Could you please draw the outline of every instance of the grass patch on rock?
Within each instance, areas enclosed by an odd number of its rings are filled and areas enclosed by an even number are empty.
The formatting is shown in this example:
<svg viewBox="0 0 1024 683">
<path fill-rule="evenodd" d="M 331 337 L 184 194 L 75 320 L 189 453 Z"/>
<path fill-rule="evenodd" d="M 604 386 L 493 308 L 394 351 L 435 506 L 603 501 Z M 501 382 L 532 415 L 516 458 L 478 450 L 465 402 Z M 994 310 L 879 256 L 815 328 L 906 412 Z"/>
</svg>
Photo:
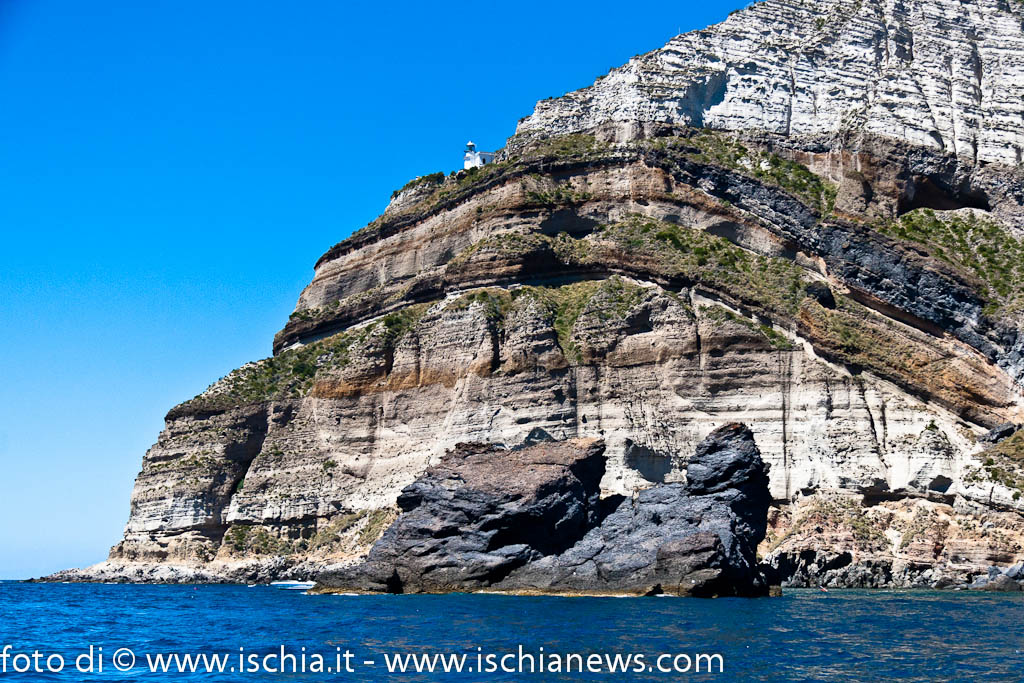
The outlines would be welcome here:
<svg viewBox="0 0 1024 683">
<path fill-rule="evenodd" d="M 802 510 L 787 532 L 770 547 L 769 552 L 781 546 L 791 538 L 797 538 L 824 533 L 840 534 L 845 532 L 850 534 L 857 548 L 863 551 L 877 551 L 887 548 L 890 543 L 885 533 L 887 526 L 886 520 L 871 514 L 871 510 L 862 506 L 857 500 L 841 497 L 821 497 L 814 500 Z"/>
<path fill-rule="evenodd" d="M 755 304 L 769 311 L 775 311 L 791 316 L 795 314 L 805 296 L 804 273 L 800 267 L 784 259 L 766 257 L 746 251 L 726 239 L 706 232 L 640 216 L 631 216 L 625 221 L 601 228 L 600 236 L 620 244 L 623 249 L 645 257 L 666 275 L 684 278 L 730 294 L 739 300 Z"/>
<path fill-rule="evenodd" d="M 999 224 L 969 211 L 939 212 L 929 209 L 920 209 L 903 214 L 898 220 L 878 225 L 879 231 L 892 237 L 922 245 L 934 256 L 977 278 L 981 284 L 980 294 L 989 302 L 985 312 L 992 315 L 1021 313 L 1024 309 L 1024 243 Z"/>
<path fill-rule="evenodd" d="M 603 153 L 612 147 L 607 143 L 599 141 L 594 135 L 576 133 L 539 139 L 524 147 L 521 151 L 520 158 L 559 157 L 580 158 Z"/>
<path fill-rule="evenodd" d="M 1018 430 L 1015 434 L 1006 438 L 982 452 L 978 457 L 982 462 L 985 470 L 991 480 L 1015 490 L 1014 500 L 1020 500 L 1024 487 L 1024 430 Z"/>
<path fill-rule="evenodd" d="M 577 332 L 577 323 L 585 313 L 603 324 L 610 324 L 622 319 L 641 302 L 646 294 L 646 289 L 618 276 L 613 276 L 603 280 L 588 280 L 556 287 L 522 287 L 511 292 L 515 299 L 530 296 L 548 310 L 559 345 L 570 364 L 580 364 L 583 359 Z"/>
<path fill-rule="evenodd" d="M 474 305 L 482 306 L 486 316 L 489 320 L 501 323 L 512 303 L 512 295 L 506 290 L 499 288 L 487 288 L 473 291 L 463 295 L 449 304 L 444 308 L 452 310 L 464 310 Z"/>
<path fill-rule="evenodd" d="M 838 187 L 813 173 L 807 167 L 774 154 L 745 145 L 730 134 L 706 129 L 695 129 L 691 135 L 647 140 L 638 143 L 641 147 L 648 146 L 671 153 L 684 155 L 700 163 L 712 164 L 733 170 L 778 187 L 818 210 L 822 216 L 830 214 L 834 208 Z"/>
<path fill-rule="evenodd" d="M 648 158 L 646 162 L 661 166 L 666 161 L 686 159 L 699 163 L 716 165 L 780 188 L 825 216 L 833 210 L 838 187 L 812 173 L 807 167 L 741 142 L 734 135 L 700 128 L 690 130 L 678 136 L 642 140 L 626 145 L 612 145 L 587 134 L 571 134 L 530 140 L 521 147 L 513 143 L 510 147 L 516 151 L 504 160 L 479 167 L 453 172 L 439 182 L 435 173 L 412 181 L 404 189 L 431 182 L 435 184 L 433 191 L 420 193 L 416 200 L 377 218 L 328 251 L 321 260 L 330 260 L 343 251 L 346 244 L 359 243 L 393 231 L 435 212 L 462 202 L 494 183 L 533 176 L 550 177 L 555 167 L 575 166 L 609 162 L 624 163 L 641 160 L 656 152 L 657 159 Z M 591 198 L 590 191 L 555 181 L 551 187 L 527 189 L 527 198 L 535 204 L 547 207 L 581 203 Z"/>
<path fill-rule="evenodd" d="M 699 308 L 701 314 L 704 318 L 716 323 L 735 323 L 761 335 L 774 349 L 782 351 L 790 351 L 796 348 L 789 338 L 768 325 L 757 323 L 749 319 L 740 316 L 721 306 L 713 305 L 704 305 Z"/>
<path fill-rule="evenodd" d="M 827 309 L 810 300 L 802 306 L 799 314 L 817 349 L 823 350 L 850 366 L 874 371 L 883 376 L 900 378 L 905 382 L 914 380 L 918 384 L 930 371 L 929 367 L 938 360 L 920 346 L 905 340 L 904 336 L 891 326 L 895 324 L 884 318 L 870 314 L 864 307 L 843 296 L 836 297 L 838 307 L 833 310 Z"/>
<path fill-rule="evenodd" d="M 431 184 L 439 184 L 443 182 L 446 175 L 442 172 L 435 172 L 418 177 L 411 180 L 402 187 L 392 192 L 391 198 L 393 199 L 403 192 L 422 185 Z"/>
<path fill-rule="evenodd" d="M 295 544 L 271 534 L 264 528 L 237 524 L 230 528 L 224 538 L 224 543 L 234 554 L 255 555 L 276 555 L 281 556 L 293 554 L 296 550 Z"/>
<path fill-rule="evenodd" d="M 372 341 L 377 344 L 393 347 L 415 324 L 426 310 L 426 305 L 416 305 L 388 314 L 360 329 L 337 334 L 297 348 L 283 351 L 272 357 L 247 364 L 233 371 L 209 387 L 206 391 L 172 410 L 172 415 L 183 411 L 194 412 L 219 412 L 240 406 L 278 400 L 300 398 L 308 395 L 318 372 L 342 368 L 349 364 L 353 350 Z"/>
<path fill-rule="evenodd" d="M 384 532 L 395 518 L 395 514 L 393 510 L 385 508 L 369 511 L 366 515 L 366 521 L 358 536 L 360 544 L 365 545 L 369 545 L 375 542 Z"/>
<path fill-rule="evenodd" d="M 534 299 L 548 310 L 551 316 L 558 343 L 569 362 L 579 363 L 581 358 L 578 346 L 573 339 L 573 330 L 578 319 L 589 302 L 602 285 L 601 281 L 584 281 L 557 287 L 524 287 L 513 291 L 514 298 L 529 297 Z"/>
</svg>

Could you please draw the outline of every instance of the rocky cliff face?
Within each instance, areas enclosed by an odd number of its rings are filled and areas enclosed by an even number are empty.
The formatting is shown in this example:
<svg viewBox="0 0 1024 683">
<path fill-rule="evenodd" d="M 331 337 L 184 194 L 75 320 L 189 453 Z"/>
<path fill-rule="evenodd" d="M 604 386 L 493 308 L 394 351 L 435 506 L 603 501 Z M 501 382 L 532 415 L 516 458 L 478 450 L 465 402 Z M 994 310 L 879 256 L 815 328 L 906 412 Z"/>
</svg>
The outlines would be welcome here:
<svg viewBox="0 0 1024 683">
<path fill-rule="evenodd" d="M 649 122 L 729 130 L 760 130 L 792 137 L 848 132 L 858 135 L 880 135 L 970 161 L 1018 165 L 1024 160 L 1024 46 L 1021 4 L 1012 0 L 823 0 L 764 0 L 710 28 L 676 37 L 661 49 L 636 57 L 598 80 L 592 87 L 538 104 L 535 113 L 520 123 L 518 131 L 561 134 L 579 132 L 613 121 L 627 139 Z"/>
<path fill-rule="evenodd" d="M 929 583 L 937 570 L 960 581 L 1024 557 L 1024 441 L 1010 433 L 1024 420 L 1024 173 L 1018 165 L 1024 132 L 1021 91 L 1022 6 L 1008 1 L 792 4 L 768 0 L 618 68 L 590 88 L 539 104 L 494 164 L 459 174 L 423 176 L 399 190 L 382 216 L 323 254 L 290 319 L 274 340 L 274 357 L 246 365 L 168 413 L 165 431 L 143 459 L 124 539 L 106 564 L 77 576 L 149 579 L 305 577 L 359 560 L 395 517 L 398 494 L 459 441 L 515 446 L 540 439 L 601 438 L 607 447 L 602 496 L 633 495 L 654 485 L 686 481 L 687 457 L 712 430 L 736 420 L 749 425 L 769 471 L 774 508 L 761 554 L 797 581 L 820 580 L 822 563 L 877 567 L 887 582 Z"/>
</svg>

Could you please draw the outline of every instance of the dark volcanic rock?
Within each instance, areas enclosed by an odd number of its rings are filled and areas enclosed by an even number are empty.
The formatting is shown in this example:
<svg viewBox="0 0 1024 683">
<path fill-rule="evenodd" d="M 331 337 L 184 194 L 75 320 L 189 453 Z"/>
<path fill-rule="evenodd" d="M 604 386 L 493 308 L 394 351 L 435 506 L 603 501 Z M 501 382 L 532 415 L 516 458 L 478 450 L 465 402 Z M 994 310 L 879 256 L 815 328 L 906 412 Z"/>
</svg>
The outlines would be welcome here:
<svg viewBox="0 0 1024 683">
<path fill-rule="evenodd" d="M 767 588 L 756 570 L 756 545 L 765 537 L 767 512 L 770 501 L 767 470 L 748 427 L 732 423 L 713 432 L 698 447 L 687 468 L 687 483 L 660 485 L 640 492 L 635 498 L 623 501 L 600 525 L 569 550 L 559 556 L 544 558 L 517 571 L 504 582 L 502 588 L 548 592 L 668 593 L 699 596 L 764 594 Z"/>
<path fill-rule="evenodd" d="M 755 548 L 765 534 L 769 496 L 767 471 L 749 429 L 736 423 L 717 430 L 701 443 L 689 464 L 687 484 L 656 485 L 631 499 L 603 501 L 618 505 L 601 520 L 598 484 L 604 469 L 601 441 L 579 440 L 536 445 L 517 451 L 501 451 L 487 446 L 461 446 L 404 491 L 399 502 L 405 512 L 373 548 L 365 564 L 321 580 L 325 589 L 400 592 L 436 592 L 483 589 L 554 593 L 668 593 L 700 596 L 765 594 L 767 587 L 756 570 Z"/>
<path fill-rule="evenodd" d="M 599 506 L 600 482 L 605 470 L 604 444 L 595 438 L 543 443 L 508 452 L 492 445 L 460 444 L 414 483 L 404 489 L 397 502 L 404 512 L 373 547 L 365 563 L 343 573 L 323 578 L 324 585 L 343 586 L 356 590 L 391 592 L 442 592 L 471 590 L 491 586 L 527 562 L 569 548 L 595 524 Z"/>
<path fill-rule="evenodd" d="M 1004 423 L 994 428 L 980 438 L 980 441 L 991 443 L 997 443 L 1015 434 L 1022 426 L 1012 423 Z"/>
</svg>

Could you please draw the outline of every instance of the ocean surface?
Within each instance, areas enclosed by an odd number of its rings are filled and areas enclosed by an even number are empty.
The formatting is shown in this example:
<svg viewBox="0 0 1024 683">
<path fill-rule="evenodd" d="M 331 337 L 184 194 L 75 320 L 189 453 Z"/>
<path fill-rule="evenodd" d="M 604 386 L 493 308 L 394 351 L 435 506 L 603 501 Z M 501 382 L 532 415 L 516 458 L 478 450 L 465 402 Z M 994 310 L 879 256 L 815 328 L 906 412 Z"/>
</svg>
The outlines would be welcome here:
<svg viewBox="0 0 1024 683">
<path fill-rule="evenodd" d="M 342 680 L 463 681 L 651 680 L 862 681 L 1024 681 L 1024 594 L 789 590 L 782 598 L 734 599 L 513 597 L 492 595 L 401 596 L 318 596 L 279 587 L 209 586 L 53 585 L 0 582 L 0 647 L 11 646 L 0 662 L 0 679 L 16 681 L 251 680 L 323 681 Z M 442 660 L 434 658 L 435 673 L 388 673 L 398 660 L 415 669 L 408 656 L 464 656 L 462 673 L 443 672 Z M 223 673 L 207 674 L 199 655 L 222 655 Z M 198 673 L 177 673 L 177 665 L 191 666 L 182 656 L 193 655 Z M 581 673 L 576 664 L 601 663 L 601 673 Z M 629 672 L 607 673 L 607 661 L 622 667 L 628 659 Z M 31 660 L 42 671 L 13 672 L 14 664 L 24 668 Z M 63 672 L 46 671 L 46 657 L 54 669 L 61 661 L 66 662 Z M 169 666 L 169 673 L 151 673 L 150 664 Z M 323 658 L 318 672 L 314 654 Z"/>
</svg>

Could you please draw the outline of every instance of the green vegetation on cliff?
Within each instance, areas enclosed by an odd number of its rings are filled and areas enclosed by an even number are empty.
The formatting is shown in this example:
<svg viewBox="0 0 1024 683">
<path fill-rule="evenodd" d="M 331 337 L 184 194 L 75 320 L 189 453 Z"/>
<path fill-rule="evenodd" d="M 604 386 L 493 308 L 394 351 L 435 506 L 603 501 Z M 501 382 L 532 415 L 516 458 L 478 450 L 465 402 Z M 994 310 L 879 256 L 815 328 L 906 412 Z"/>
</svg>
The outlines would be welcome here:
<svg viewBox="0 0 1024 683">
<path fill-rule="evenodd" d="M 863 552 L 877 551 L 887 547 L 889 541 L 885 534 L 887 526 L 885 519 L 868 511 L 855 499 L 836 496 L 816 498 L 807 506 L 800 511 L 785 534 L 777 537 L 770 533 L 768 539 L 768 552 L 773 551 L 792 539 L 820 535 L 825 532 L 836 534 L 844 532 L 849 533 L 857 549 Z"/>
<path fill-rule="evenodd" d="M 557 287 L 524 287 L 514 291 L 514 295 L 517 299 L 521 297 L 528 297 L 537 301 L 549 310 L 559 345 L 570 362 L 580 362 L 580 352 L 572 337 L 572 332 L 577 320 L 586 306 L 602 284 L 598 281 L 584 281 Z"/>
<path fill-rule="evenodd" d="M 855 372 L 866 370 L 888 379 L 914 393 L 926 388 L 929 396 L 957 412 L 977 404 L 984 390 L 973 375 L 950 360 L 948 355 L 928 345 L 915 342 L 913 334 L 899 323 L 876 313 L 848 297 L 836 294 L 836 309 L 825 308 L 812 298 L 804 300 L 798 315 L 800 334 L 811 340 L 817 352 L 834 361 L 841 362 Z"/>
<path fill-rule="evenodd" d="M 626 266 L 636 268 L 641 278 L 644 271 L 671 278 L 679 278 L 723 294 L 772 316 L 793 320 L 805 296 L 805 283 L 803 270 L 786 259 L 765 257 L 745 250 L 726 239 L 702 231 L 633 214 L 619 223 L 598 227 L 594 234 L 582 239 L 575 239 L 563 233 L 553 237 L 537 233 L 502 233 L 485 238 L 463 251 L 451 261 L 451 267 L 458 268 L 483 254 L 498 254 L 512 261 L 521 257 L 524 262 L 540 251 L 550 250 L 567 266 L 590 268 L 598 274 Z M 531 296 L 542 302 L 552 313 L 559 342 L 571 362 L 579 361 L 579 351 L 571 333 L 577 319 L 592 300 L 612 302 L 600 315 L 619 318 L 642 297 L 643 289 L 614 276 L 602 281 L 585 281 L 559 287 L 522 287 L 511 292 L 513 297 Z M 463 297 L 456 305 L 465 306 L 475 297 L 485 297 L 496 317 L 503 315 L 507 302 L 494 300 L 503 290 L 487 289 Z M 772 345 L 781 349 L 790 348 L 790 341 L 770 327 L 762 326 L 761 332 Z"/>
<path fill-rule="evenodd" d="M 600 236 L 619 244 L 635 260 L 639 260 L 661 274 L 685 279 L 728 294 L 737 300 L 756 305 L 768 311 L 794 316 L 806 294 L 803 270 L 788 260 L 762 256 L 745 250 L 724 238 L 712 235 L 702 230 L 686 228 L 675 224 L 635 215 L 622 222 L 601 228 Z"/>
<path fill-rule="evenodd" d="M 791 351 L 797 347 L 783 334 L 768 325 L 760 324 L 746 318 L 737 315 L 722 306 L 710 306 L 706 305 L 699 308 L 700 312 L 705 318 L 715 322 L 723 323 L 728 322 L 738 324 L 762 335 L 773 348 L 782 351 Z"/>
<path fill-rule="evenodd" d="M 703 164 L 713 164 L 780 188 L 823 215 L 829 214 L 833 209 L 837 190 L 836 186 L 818 177 L 803 165 L 739 141 L 735 135 L 706 129 L 694 129 L 680 136 L 643 140 L 626 145 L 612 145 L 587 134 L 571 134 L 530 141 L 507 159 L 480 167 L 454 172 L 442 180 L 435 173 L 412 180 L 402 190 L 430 182 L 436 185 L 434 192 L 426 193 L 416 201 L 386 213 L 328 251 L 322 258 L 329 260 L 342 251 L 346 243 L 373 237 L 463 201 L 494 183 L 529 177 L 544 178 L 549 187 L 527 188 L 527 196 L 532 202 L 551 207 L 584 202 L 592 198 L 590 191 L 547 177 L 554 165 L 585 165 L 601 163 L 628 163 L 655 154 L 659 164 L 685 159 Z"/>
<path fill-rule="evenodd" d="M 923 245 L 932 255 L 977 278 L 981 284 L 980 294 L 989 302 L 985 312 L 991 315 L 1012 314 L 1024 311 L 1024 243 L 1013 236 L 1007 229 L 992 221 L 981 218 L 970 212 L 936 212 L 930 209 L 920 209 L 901 216 L 898 220 L 878 225 L 878 230 L 889 236 Z"/>
<path fill-rule="evenodd" d="M 381 509 L 365 510 L 339 515 L 318 530 L 306 544 L 308 551 L 322 551 L 345 547 L 344 536 L 354 534 L 356 542 L 360 545 L 369 545 L 376 541 L 386 528 L 396 518 L 396 511 L 390 508 L 379 508 Z"/>
<path fill-rule="evenodd" d="M 1020 430 L 1011 436 L 1006 438 L 982 452 L 979 456 L 990 479 L 1012 489 L 1016 489 L 1014 499 L 1019 500 L 1024 490 L 1024 430 Z"/>
<path fill-rule="evenodd" d="M 605 322 L 622 319 L 644 299 L 648 291 L 644 288 L 617 276 L 613 276 L 602 282 L 587 304 L 599 321 Z"/>
<path fill-rule="evenodd" d="M 696 129 L 688 136 L 662 138 L 640 141 L 639 146 L 653 148 L 673 154 L 681 154 L 700 163 L 713 164 L 756 178 L 766 183 L 780 187 L 823 215 L 831 213 L 834 207 L 838 189 L 834 184 L 824 180 L 799 163 L 787 160 L 775 154 L 744 145 L 733 134 L 705 129 Z"/>
<path fill-rule="evenodd" d="M 575 187 L 569 182 L 557 183 L 548 188 L 527 191 L 526 196 L 529 202 L 546 206 L 562 206 L 582 203 L 591 199 L 592 195 L 589 191 Z"/>
<path fill-rule="evenodd" d="M 345 367 L 349 363 L 351 352 L 358 347 L 373 345 L 382 348 L 392 347 L 416 322 L 426 309 L 426 305 L 414 305 L 386 315 L 360 329 L 337 334 L 296 348 L 283 351 L 272 357 L 242 366 L 217 382 L 201 394 L 173 409 L 170 414 L 210 412 L 218 412 L 241 406 L 307 396 L 318 372 Z"/>
<path fill-rule="evenodd" d="M 512 292 L 515 299 L 529 298 L 535 300 L 548 310 L 559 345 L 569 362 L 576 364 L 582 362 L 582 355 L 574 331 L 581 316 L 587 311 L 604 323 L 622 319 L 643 300 L 646 290 L 620 277 L 613 276 L 604 280 L 588 280 L 556 287 L 521 287 Z"/>
<path fill-rule="evenodd" d="M 412 179 L 403 186 L 392 193 L 391 198 L 393 199 L 403 192 L 422 185 L 431 184 L 441 184 L 445 178 L 444 172 L 436 172 Z"/>
<path fill-rule="evenodd" d="M 521 257 L 528 258 L 530 254 L 545 250 L 552 250 L 565 264 L 580 264 L 590 262 L 590 242 L 573 238 L 563 232 L 554 237 L 536 232 L 519 232 L 511 231 L 494 234 L 475 243 L 462 251 L 448 262 L 447 266 L 451 271 L 485 254 L 497 254 L 503 257 Z"/>
<path fill-rule="evenodd" d="M 289 556 L 313 551 L 323 556 L 337 550 L 352 550 L 350 541 L 360 546 L 367 546 L 376 541 L 396 516 L 396 511 L 390 507 L 342 514 L 334 517 L 307 538 L 282 538 L 277 530 L 263 526 L 243 524 L 233 524 L 224 536 L 224 546 L 234 555 L 266 555 Z"/>
<path fill-rule="evenodd" d="M 431 210 L 450 201 L 467 197 L 492 180 L 504 174 L 523 173 L 529 163 L 547 160 L 568 160 L 579 161 L 600 159 L 612 148 L 605 143 L 599 143 L 593 135 L 574 134 L 541 140 L 525 149 L 518 157 L 452 173 L 444 183 L 439 185 L 435 192 L 417 204 L 415 211 Z M 532 201 L 543 204 L 554 204 L 586 201 L 589 197 L 585 192 L 557 183 L 550 189 L 531 192 Z"/>
<path fill-rule="evenodd" d="M 526 158 L 541 157 L 562 157 L 583 158 L 590 155 L 601 154 L 611 149 L 611 145 L 597 140 L 594 135 L 577 133 L 540 139 L 526 147 L 521 155 Z"/>
<path fill-rule="evenodd" d="M 504 318 L 512 301 L 512 296 L 508 291 L 501 288 L 487 288 L 473 291 L 462 296 L 445 307 L 453 310 L 463 310 L 475 304 L 482 306 L 488 319 L 500 323 Z"/>
<path fill-rule="evenodd" d="M 225 535 L 224 540 L 225 545 L 235 554 L 252 555 L 289 555 L 295 552 L 296 548 L 292 543 L 273 535 L 263 528 L 237 524 L 231 527 Z"/>
</svg>

